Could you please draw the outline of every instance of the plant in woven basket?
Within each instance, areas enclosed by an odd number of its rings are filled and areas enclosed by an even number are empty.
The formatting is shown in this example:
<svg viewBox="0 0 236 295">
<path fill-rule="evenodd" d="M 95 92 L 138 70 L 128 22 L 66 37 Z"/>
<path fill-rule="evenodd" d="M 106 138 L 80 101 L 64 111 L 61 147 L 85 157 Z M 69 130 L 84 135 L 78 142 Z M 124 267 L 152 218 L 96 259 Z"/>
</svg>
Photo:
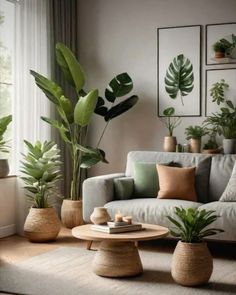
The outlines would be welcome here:
<svg viewBox="0 0 236 295">
<path fill-rule="evenodd" d="M 25 189 L 29 192 L 28 197 L 34 201 L 34 207 L 39 208 L 48 208 L 49 206 L 48 200 L 51 195 L 55 193 L 57 186 L 57 182 L 61 179 L 61 175 L 60 168 L 61 162 L 59 161 L 60 153 L 58 149 L 56 144 L 52 141 L 46 141 L 43 143 L 37 140 L 34 146 L 28 141 L 24 140 L 25 143 L 28 149 L 28 153 L 25 155 L 23 155 L 22 167 L 21 171 L 25 176 L 21 177 L 25 184 Z"/>
<path fill-rule="evenodd" d="M 178 218 L 174 218 L 170 216 L 166 216 L 169 220 L 175 227 L 171 229 L 171 234 L 175 237 L 180 238 L 182 242 L 191 243 L 197 243 L 202 242 L 203 238 L 214 235 L 218 233 L 224 232 L 224 230 L 217 228 L 206 228 L 215 221 L 216 221 L 219 216 L 216 215 L 214 210 L 210 210 L 208 211 L 204 209 L 202 210 L 190 208 L 186 209 L 177 207 L 175 207 L 175 213 Z"/>
</svg>

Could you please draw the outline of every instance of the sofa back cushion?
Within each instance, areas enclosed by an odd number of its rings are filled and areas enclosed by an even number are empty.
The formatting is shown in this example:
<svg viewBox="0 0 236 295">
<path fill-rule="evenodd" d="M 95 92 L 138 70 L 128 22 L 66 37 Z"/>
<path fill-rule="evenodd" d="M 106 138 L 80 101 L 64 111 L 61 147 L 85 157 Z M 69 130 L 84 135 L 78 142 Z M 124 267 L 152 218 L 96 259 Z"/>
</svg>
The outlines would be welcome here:
<svg viewBox="0 0 236 295">
<path fill-rule="evenodd" d="M 154 152 L 146 151 L 131 151 L 127 157 L 126 176 L 135 177 L 135 162 L 149 163 L 156 164 L 162 164 L 172 162 L 179 163 L 183 167 L 187 167 L 196 166 L 195 184 L 196 194 L 197 192 L 198 201 L 204 203 L 208 202 L 208 196 L 209 178 L 211 162 L 211 156 L 201 154 L 183 153 Z M 136 191 L 136 182 L 134 179 L 134 191 Z M 157 192 L 159 189 L 159 184 L 157 178 Z M 155 194 L 150 197 L 156 197 L 156 194 Z M 142 197 L 145 197 L 144 192 L 143 193 Z"/>
<path fill-rule="evenodd" d="M 212 159 L 212 160 L 209 183 L 209 201 L 218 201 L 223 193 L 228 183 L 231 176 L 235 161 L 236 161 L 236 155 L 215 155 Z"/>
</svg>

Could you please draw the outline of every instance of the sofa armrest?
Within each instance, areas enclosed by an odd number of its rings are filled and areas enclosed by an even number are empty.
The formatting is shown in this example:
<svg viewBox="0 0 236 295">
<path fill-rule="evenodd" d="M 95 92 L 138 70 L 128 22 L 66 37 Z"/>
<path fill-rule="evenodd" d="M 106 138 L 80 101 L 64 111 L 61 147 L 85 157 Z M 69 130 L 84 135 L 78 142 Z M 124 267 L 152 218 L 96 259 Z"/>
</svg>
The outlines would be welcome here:
<svg viewBox="0 0 236 295">
<path fill-rule="evenodd" d="M 125 176 L 125 174 L 123 173 L 117 173 L 115 174 L 111 174 L 93 177 L 86 179 L 83 183 L 83 218 L 86 223 L 90 223 L 90 216 L 92 213 L 94 208 L 97 207 L 102 207 L 108 202 L 113 200 L 114 198 L 114 190 L 113 179 Z"/>
</svg>

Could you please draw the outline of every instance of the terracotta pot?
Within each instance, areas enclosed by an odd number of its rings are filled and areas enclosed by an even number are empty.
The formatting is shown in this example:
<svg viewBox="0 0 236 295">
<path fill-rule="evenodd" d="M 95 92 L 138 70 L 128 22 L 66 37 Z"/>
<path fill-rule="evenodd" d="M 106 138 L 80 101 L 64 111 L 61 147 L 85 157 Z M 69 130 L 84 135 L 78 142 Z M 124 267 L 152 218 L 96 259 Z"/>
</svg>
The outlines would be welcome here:
<svg viewBox="0 0 236 295">
<path fill-rule="evenodd" d="M 186 243 L 179 241 L 175 249 L 172 260 L 171 272 L 172 276 L 176 283 L 185 286 L 194 286 L 204 284 L 208 282 L 212 273 L 213 269 L 213 260 L 206 243 Z"/>
<path fill-rule="evenodd" d="M 201 151 L 201 139 L 192 139 L 194 138 L 190 139 L 190 152 L 193 153 L 200 153 Z"/>
<path fill-rule="evenodd" d="M 0 159 L 0 178 L 4 178 L 4 177 L 8 176 L 9 172 L 9 164 L 7 159 Z"/>
<path fill-rule="evenodd" d="M 204 154 L 217 154 L 221 153 L 221 150 L 217 148 L 218 149 L 203 149 L 202 152 Z"/>
<path fill-rule="evenodd" d="M 90 220 L 95 224 L 104 224 L 108 222 L 109 221 L 111 221 L 111 218 L 107 211 L 107 209 L 103 207 L 95 207 L 93 212 L 90 217 Z"/>
<path fill-rule="evenodd" d="M 236 139 L 223 139 L 223 146 L 224 154 L 236 154 Z"/>
<path fill-rule="evenodd" d="M 61 219 L 64 226 L 68 228 L 72 228 L 83 224 L 82 209 L 82 201 L 78 200 L 69 200 L 65 199 L 62 204 L 61 211 Z"/>
<path fill-rule="evenodd" d="M 225 57 L 225 53 L 223 52 L 215 52 L 215 58 L 224 58 Z"/>
<path fill-rule="evenodd" d="M 31 208 L 27 217 L 25 221 L 24 228 L 24 233 L 27 238 L 32 242 L 43 242 L 55 240 L 60 230 L 61 225 L 58 217 L 56 213 L 54 208 Z"/>
<path fill-rule="evenodd" d="M 163 150 L 166 152 L 174 152 L 176 151 L 176 147 L 177 143 L 176 137 L 172 136 L 165 136 L 164 141 Z"/>
</svg>

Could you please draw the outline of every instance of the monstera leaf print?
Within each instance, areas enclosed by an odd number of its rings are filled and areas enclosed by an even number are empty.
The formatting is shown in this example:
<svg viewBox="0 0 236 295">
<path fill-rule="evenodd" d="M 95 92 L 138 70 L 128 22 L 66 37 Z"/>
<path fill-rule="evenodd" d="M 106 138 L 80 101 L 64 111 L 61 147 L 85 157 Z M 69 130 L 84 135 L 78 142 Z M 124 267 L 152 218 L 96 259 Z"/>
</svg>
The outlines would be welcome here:
<svg viewBox="0 0 236 295">
<path fill-rule="evenodd" d="M 166 91 L 172 99 L 176 99 L 179 93 L 180 93 L 180 97 L 182 105 L 184 105 L 183 98 L 183 96 L 186 96 L 193 90 L 194 86 L 193 82 L 194 82 L 193 66 L 189 59 L 182 54 L 181 54 L 176 57 L 173 60 L 170 64 L 166 72 L 165 83 L 165 87 Z"/>
</svg>

